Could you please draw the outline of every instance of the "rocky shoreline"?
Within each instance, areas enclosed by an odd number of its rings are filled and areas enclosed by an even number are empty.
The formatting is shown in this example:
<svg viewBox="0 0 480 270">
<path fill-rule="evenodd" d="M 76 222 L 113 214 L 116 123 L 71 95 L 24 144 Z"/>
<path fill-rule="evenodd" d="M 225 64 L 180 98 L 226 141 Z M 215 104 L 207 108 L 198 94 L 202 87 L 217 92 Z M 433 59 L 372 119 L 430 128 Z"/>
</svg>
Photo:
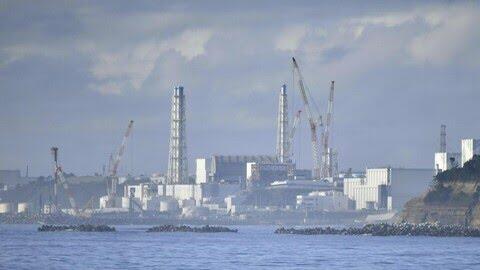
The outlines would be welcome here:
<svg viewBox="0 0 480 270">
<path fill-rule="evenodd" d="M 312 235 L 361 235 L 384 236 L 424 236 L 447 237 L 480 237 L 480 229 L 476 228 L 468 227 L 457 225 L 441 225 L 434 223 L 408 224 L 410 223 L 390 224 L 382 223 L 380 224 L 368 224 L 362 227 L 356 228 L 341 228 L 341 229 L 329 227 L 305 228 L 279 228 L 275 230 L 275 234 L 289 234 Z"/>
<path fill-rule="evenodd" d="M 37 229 L 40 232 L 53 232 L 64 231 L 85 232 L 114 232 L 116 231 L 115 227 L 111 227 L 106 225 L 95 225 L 86 224 L 82 225 L 43 225 Z"/>
<path fill-rule="evenodd" d="M 148 229 L 147 232 L 185 232 L 206 233 L 220 233 L 225 232 L 236 233 L 239 231 L 236 229 L 231 229 L 227 227 L 215 226 L 210 226 L 208 225 L 200 227 L 192 227 L 184 225 L 179 226 L 171 225 L 162 225 L 160 226 L 156 226 Z"/>
</svg>

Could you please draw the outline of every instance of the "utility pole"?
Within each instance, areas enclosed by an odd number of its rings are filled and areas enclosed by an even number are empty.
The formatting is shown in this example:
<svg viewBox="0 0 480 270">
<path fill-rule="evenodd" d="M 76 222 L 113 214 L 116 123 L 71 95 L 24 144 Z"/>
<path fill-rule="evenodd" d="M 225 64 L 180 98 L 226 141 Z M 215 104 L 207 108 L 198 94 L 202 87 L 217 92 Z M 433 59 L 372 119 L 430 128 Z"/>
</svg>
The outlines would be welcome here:
<svg viewBox="0 0 480 270">
<path fill-rule="evenodd" d="M 51 147 L 51 152 L 53 156 L 54 162 L 54 171 L 53 175 L 54 179 L 53 188 L 53 212 L 56 212 L 58 208 L 58 169 L 57 171 L 58 165 L 58 147 Z"/>
</svg>

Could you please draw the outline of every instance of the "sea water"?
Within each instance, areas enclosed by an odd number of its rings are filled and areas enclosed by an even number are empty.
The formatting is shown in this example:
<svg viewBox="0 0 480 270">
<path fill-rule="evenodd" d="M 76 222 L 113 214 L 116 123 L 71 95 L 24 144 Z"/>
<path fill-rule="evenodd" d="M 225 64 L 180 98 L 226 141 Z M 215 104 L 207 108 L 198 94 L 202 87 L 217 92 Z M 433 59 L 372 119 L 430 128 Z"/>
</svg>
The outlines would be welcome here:
<svg viewBox="0 0 480 270">
<path fill-rule="evenodd" d="M 0 269 L 430 269 L 480 269 L 480 238 L 396 237 L 322 235 L 275 235 L 275 226 L 230 226 L 239 229 L 239 233 L 146 233 L 147 226 L 116 226 L 117 232 L 110 233 L 60 232 L 37 232 L 35 225 L 0 225 Z"/>
</svg>

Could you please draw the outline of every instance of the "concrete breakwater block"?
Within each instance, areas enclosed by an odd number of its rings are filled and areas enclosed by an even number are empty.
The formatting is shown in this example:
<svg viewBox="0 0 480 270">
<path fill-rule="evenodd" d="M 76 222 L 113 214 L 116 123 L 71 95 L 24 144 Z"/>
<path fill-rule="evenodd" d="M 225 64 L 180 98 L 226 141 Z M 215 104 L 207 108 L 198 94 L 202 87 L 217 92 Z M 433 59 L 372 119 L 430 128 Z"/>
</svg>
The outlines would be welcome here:
<svg viewBox="0 0 480 270">
<path fill-rule="evenodd" d="M 227 227 L 215 226 L 211 226 L 207 225 L 202 227 L 192 227 L 184 225 L 179 226 L 171 225 L 162 225 L 160 226 L 156 226 L 148 229 L 147 232 L 185 232 L 206 233 L 220 233 L 225 232 L 236 233 L 239 231 L 236 229 L 231 229 Z"/>
<path fill-rule="evenodd" d="M 48 232 L 65 231 L 86 232 L 114 232 L 116 231 L 115 227 L 111 227 L 106 225 L 97 225 L 84 224 L 80 225 L 43 225 L 37 229 L 40 232 Z"/>
<path fill-rule="evenodd" d="M 349 228 L 318 227 L 314 228 L 279 228 L 275 230 L 275 234 L 290 234 L 313 235 L 361 235 L 384 236 L 424 236 L 447 237 L 480 237 L 480 229 L 478 228 L 467 227 L 458 225 L 442 225 L 434 223 L 408 224 L 410 223 L 390 224 L 382 223 L 380 224 L 368 224 L 362 227 L 356 228 L 353 227 Z"/>
</svg>

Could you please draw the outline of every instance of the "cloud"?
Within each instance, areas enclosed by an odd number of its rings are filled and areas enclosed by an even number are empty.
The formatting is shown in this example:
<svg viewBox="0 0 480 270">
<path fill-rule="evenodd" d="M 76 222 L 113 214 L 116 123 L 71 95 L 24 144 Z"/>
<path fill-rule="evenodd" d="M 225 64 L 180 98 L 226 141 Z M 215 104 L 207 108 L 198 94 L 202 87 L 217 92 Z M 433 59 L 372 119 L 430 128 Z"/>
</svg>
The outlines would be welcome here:
<svg viewBox="0 0 480 270">
<path fill-rule="evenodd" d="M 205 46 L 212 36 L 212 31 L 207 29 L 187 29 L 177 36 L 162 41 L 148 40 L 140 42 L 131 48 L 126 48 L 117 52 L 96 52 L 94 63 L 92 64 L 91 71 L 94 77 L 98 81 L 97 85 L 93 87 L 103 94 L 113 93 L 118 94 L 130 88 L 135 90 L 139 90 L 154 68 L 159 57 L 163 54 L 169 51 L 176 51 L 188 61 L 205 54 Z M 104 89 L 110 86 L 114 86 L 115 90 L 109 91 Z"/>
<path fill-rule="evenodd" d="M 437 11 L 433 11 L 425 15 L 424 20 L 431 26 L 429 30 L 415 37 L 409 45 L 409 51 L 414 60 L 421 63 L 429 63 L 435 65 L 443 65 L 454 62 L 462 62 L 477 65 L 480 58 L 480 31 L 477 29 L 480 24 L 480 11 L 477 9 L 471 9 L 467 7 L 455 7 Z"/>
<path fill-rule="evenodd" d="M 379 26 L 386 28 L 383 30 L 377 28 L 376 31 L 382 31 L 387 32 L 389 28 L 396 28 L 396 32 L 400 27 L 409 32 L 397 41 L 405 46 L 408 57 L 418 63 L 428 63 L 434 65 L 443 65 L 450 63 L 461 61 L 476 64 L 480 58 L 480 50 L 477 45 L 480 41 L 480 31 L 477 30 L 480 23 L 480 12 L 478 8 L 472 4 L 466 3 L 467 4 L 449 5 L 437 5 L 423 6 L 408 10 L 383 14 L 376 16 L 366 16 L 349 19 L 345 27 L 350 29 L 356 39 L 364 35 L 366 30 L 375 31 L 370 27 Z"/>
<path fill-rule="evenodd" d="M 111 139 L 119 135 L 115 130 L 110 134 L 97 130 L 84 130 L 89 124 L 85 119 L 104 119 L 94 126 L 109 128 L 114 125 L 121 132 L 130 117 L 136 120 L 137 154 L 149 156 L 139 166 L 139 171 L 165 168 L 168 154 L 168 128 L 171 88 L 178 83 L 184 84 L 187 95 L 188 142 L 191 157 L 208 155 L 212 153 L 251 151 L 261 153 L 274 151 L 275 120 L 278 103 L 278 89 L 283 82 L 288 84 L 290 109 L 297 110 L 301 105 L 298 89 L 292 87 L 290 57 L 295 54 L 320 111 L 324 113 L 330 79 L 338 82 L 335 110 L 335 145 L 342 154 L 340 166 L 361 168 L 382 161 L 405 165 L 428 166 L 437 124 L 441 121 L 458 126 L 451 129 L 452 137 L 467 134 L 478 134 L 478 126 L 468 124 L 475 120 L 474 103 L 478 98 L 478 70 L 464 64 L 466 60 L 478 64 L 478 34 L 473 27 L 478 17 L 478 8 L 468 8 L 458 2 L 443 4 L 372 4 L 367 8 L 354 4 L 299 3 L 282 5 L 263 4 L 254 7 L 245 3 L 235 7 L 205 3 L 200 4 L 154 3 L 149 4 L 120 2 L 114 6 L 108 3 L 79 8 L 52 4 L 56 9 L 19 5 L 11 12 L 0 11 L 0 32 L 5 33 L 0 40 L 0 84 L 2 91 L 2 125 L 10 127 L 1 136 L 5 150 L 4 156 L 16 155 L 18 160 L 5 166 L 23 166 L 26 157 L 43 156 L 45 145 L 64 139 L 64 145 L 72 148 L 64 153 L 78 158 L 72 164 L 90 161 L 87 166 L 78 165 L 79 170 L 90 172 L 100 164 L 101 147 L 111 148 Z M 297 166 L 304 167 L 311 163 L 306 122 L 301 123 L 296 141 L 304 143 L 303 160 Z M 420 155 L 407 161 L 399 156 L 403 148 L 415 149 Z M 404 141 L 397 131 L 401 128 L 412 129 L 415 134 Z M 447 106 L 456 111 L 466 109 L 462 119 L 444 110 Z M 38 140 L 31 141 L 24 129 L 36 129 Z M 92 148 L 78 147 L 79 141 L 91 139 Z M 460 101 L 451 104 L 452 88 Z M 22 8 L 30 8 L 32 13 L 20 16 Z M 425 68 L 425 63 L 442 67 Z M 390 147 L 391 151 L 385 156 L 384 147 Z"/>
<path fill-rule="evenodd" d="M 207 29 L 190 29 L 185 31 L 178 37 L 173 40 L 168 46 L 168 47 L 177 51 L 189 61 L 198 56 L 205 54 L 205 46 L 212 36 L 212 31 Z"/>
<path fill-rule="evenodd" d="M 358 18 L 352 19 L 351 22 L 353 24 L 366 26 L 369 25 L 381 25 L 387 27 L 395 27 L 409 22 L 413 22 L 416 17 L 416 13 L 411 11 L 407 12 L 397 13 L 393 13 L 377 16 L 369 16 Z"/>
<path fill-rule="evenodd" d="M 298 48 L 302 40 L 307 34 L 308 29 L 306 25 L 296 25 L 294 26 L 290 26 L 284 29 L 277 38 L 275 42 L 275 49 L 282 51 L 296 51 Z"/>
</svg>

